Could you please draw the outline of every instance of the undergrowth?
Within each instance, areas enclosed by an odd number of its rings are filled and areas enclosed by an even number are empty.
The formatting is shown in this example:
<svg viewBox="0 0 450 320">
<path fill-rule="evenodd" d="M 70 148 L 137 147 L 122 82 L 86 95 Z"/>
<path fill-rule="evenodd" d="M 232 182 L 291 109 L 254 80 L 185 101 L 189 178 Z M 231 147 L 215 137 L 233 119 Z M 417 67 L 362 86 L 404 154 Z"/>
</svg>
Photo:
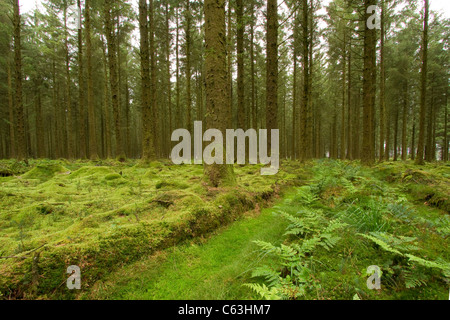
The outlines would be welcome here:
<svg viewBox="0 0 450 320">
<path fill-rule="evenodd" d="M 419 179 L 428 186 L 440 186 L 434 193 L 441 192 L 441 199 L 448 197 L 448 178 L 432 174 L 441 168 L 425 168 L 416 173 L 414 167 L 403 164 L 390 164 L 389 175 L 382 164 L 372 170 L 355 162 L 320 160 L 315 162 L 312 171 L 314 176 L 309 185 L 297 189 L 297 194 L 277 208 L 280 217 L 289 221 L 283 244 L 276 246 L 266 242 L 256 241 L 261 255 L 272 255 L 278 262 L 254 269 L 253 276 L 256 282 L 245 284 L 261 298 L 270 299 L 447 299 L 450 274 L 450 253 L 448 249 L 448 241 L 450 221 L 446 207 L 428 202 L 421 204 L 422 196 L 407 191 L 414 187 L 410 181 Z M 375 264 L 381 268 L 381 290 L 371 290 L 366 286 L 367 268 Z M 397 170 L 406 172 L 396 174 Z"/>
</svg>

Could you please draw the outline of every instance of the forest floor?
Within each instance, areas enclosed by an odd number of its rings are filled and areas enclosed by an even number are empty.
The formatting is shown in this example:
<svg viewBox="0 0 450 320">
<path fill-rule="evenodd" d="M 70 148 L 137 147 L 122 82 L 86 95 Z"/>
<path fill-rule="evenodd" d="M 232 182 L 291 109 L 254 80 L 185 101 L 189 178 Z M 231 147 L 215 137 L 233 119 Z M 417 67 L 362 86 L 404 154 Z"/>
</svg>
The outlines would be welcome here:
<svg viewBox="0 0 450 320">
<path fill-rule="evenodd" d="M 449 236 L 450 232 L 450 164 L 430 164 L 418 167 L 409 162 L 383 163 L 370 168 L 361 166 L 358 162 L 319 160 L 302 165 L 293 161 L 284 161 L 278 174 L 274 176 L 260 176 L 260 166 L 235 166 L 237 186 L 226 188 L 208 188 L 202 179 L 202 166 L 175 166 L 166 161 L 144 164 L 134 161 L 123 163 L 112 161 L 74 162 L 61 161 L 31 161 L 29 166 L 12 161 L 0 161 L 0 239 L 2 246 L 0 250 L 0 298 L 83 299 L 251 299 L 272 298 L 307 299 L 448 299 L 450 268 Z M 76 265 L 81 268 L 82 290 L 68 290 L 65 285 L 67 277 L 66 267 Z M 373 264 L 381 268 L 381 290 L 369 290 L 366 284 L 368 277 L 367 268 Z"/>
</svg>

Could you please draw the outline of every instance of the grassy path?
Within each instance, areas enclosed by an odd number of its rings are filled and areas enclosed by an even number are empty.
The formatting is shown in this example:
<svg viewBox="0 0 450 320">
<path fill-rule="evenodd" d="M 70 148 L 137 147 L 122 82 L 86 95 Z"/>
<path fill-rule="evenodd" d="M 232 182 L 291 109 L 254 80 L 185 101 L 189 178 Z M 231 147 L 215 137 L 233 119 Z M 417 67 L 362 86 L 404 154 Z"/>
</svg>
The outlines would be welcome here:
<svg viewBox="0 0 450 320">
<path fill-rule="evenodd" d="M 287 223 L 278 216 L 273 215 L 273 209 L 265 209 L 257 216 L 248 216 L 236 222 L 227 228 L 219 231 L 209 239 L 199 243 L 191 243 L 175 247 L 162 252 L 157 255 L 123 268 L 116 273 L 110 276 L 108 280 L 92 290 L 95 298 L 119 299 L 249 299 L 256 297 L 249 289 L 242 286 L 242 284 L 250 281 L 251 270 L 262 262 L 256 251 L 257 247 L 252 241 L 257 240 L 279 243 L 285 230 Z M 267 263 L 266 257 L 263 262 Z"/>
</svg>

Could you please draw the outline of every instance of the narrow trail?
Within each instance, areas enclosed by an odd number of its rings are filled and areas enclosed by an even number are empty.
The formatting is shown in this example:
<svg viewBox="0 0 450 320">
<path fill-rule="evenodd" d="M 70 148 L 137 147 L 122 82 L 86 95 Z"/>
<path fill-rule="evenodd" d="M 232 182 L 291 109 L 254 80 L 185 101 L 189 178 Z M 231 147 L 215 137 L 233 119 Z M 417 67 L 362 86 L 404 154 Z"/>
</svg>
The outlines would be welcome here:
<svg viewBox="0 0 450 320">
<path fill-rule="evenodd" d="M 200 243 L 185 244 L 168 249 L 148 259 L 142 260 L 130 266 L 125 267 L 111 277 L 95 290 L 95 294 L 102 298 L 115 299 L 200 299 L 250 299 L 256 296 L 248 289 L 241 285 L 251 280 L 251 270 L 263 262 L 257 251 L 257 247 L 252 241 L 261 240 L 279 244 L 288 222 L 274 214 L 274 208 L 262 209 L 259 215 L 247 216 L 237 221 L 230 226 L 219 231 L 210 238 Z M 290 196 L 285 194 L 283 200 Z M 269 258 L 263 257 L 265 263 Z"/>
</svg>

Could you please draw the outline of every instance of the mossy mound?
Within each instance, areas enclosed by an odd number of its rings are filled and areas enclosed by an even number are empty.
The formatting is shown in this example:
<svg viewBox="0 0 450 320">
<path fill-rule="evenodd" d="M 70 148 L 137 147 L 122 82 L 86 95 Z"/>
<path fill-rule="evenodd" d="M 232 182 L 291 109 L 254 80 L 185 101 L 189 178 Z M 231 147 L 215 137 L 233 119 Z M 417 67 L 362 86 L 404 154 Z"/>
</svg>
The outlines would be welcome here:
<svg viewBox="0 0 450 320">
<path fill-rule="evenodd" d="M 181 182 L 172 180 L 173 181 L 167 180 L 160 180 L 162 181 L 158 181 L 155 186 L 156 189 L 181 189 L 181 190 L 189 188 L 189 185 L 186 183 Z"/>
<path fill-rule="evenodd" d="M 57 173 L 69 172 L 67 171 L 70 171 L 66 168 L 57 163 L 53 163 L 55 164 L 51 164 L 39 165 L 32 169 L 22 176 L 25 179 L 35 179 L 43 181 L 46 181 L 50 179 Z"/>
<path fill-rule="evenodd" d="M 100 166 L 86 166 L 81 168 L 70 174 L 69 179 L 79 179 L 93 181 L 97 181 L 97 182 L 114 180 L 118 174 L 114 171 L 108 167 Z M 107 177 L 113 179 L 106 179 Z"/>
</svg>

